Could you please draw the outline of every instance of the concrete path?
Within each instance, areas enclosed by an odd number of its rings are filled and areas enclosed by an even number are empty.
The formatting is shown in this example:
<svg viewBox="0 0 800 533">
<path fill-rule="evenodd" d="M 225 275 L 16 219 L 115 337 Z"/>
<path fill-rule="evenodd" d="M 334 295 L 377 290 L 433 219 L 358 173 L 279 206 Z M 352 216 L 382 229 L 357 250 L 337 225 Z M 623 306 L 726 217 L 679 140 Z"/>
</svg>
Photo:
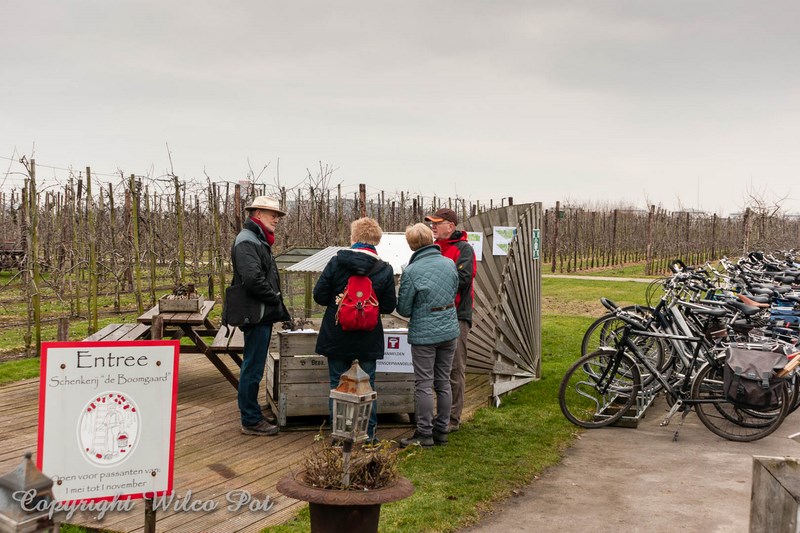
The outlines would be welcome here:
<svg viewBox="0 0 800 533">
<path fill-rule="evenodd" d="M 542 278 L 559 278 L 570 279 L 585 280 L 608 281 L 630 282 L 649 283 L 657 280 L 653 278 L 640 278 L 618 277 L 595 276 L 577 275 L 547 274 L 542 274 Z"/>
<path fill-rule="evenodd" d="M 477 525 L 461 530 L 469 533 L 534 531 L 539 532 L 581 532 L 594 533 L 617 532 L 742 532 L 748 532 L 753 455 L 800 457 L 800 445 L 786 437 L 800 431 L 800 411 L 790 415 L 773 435 L 753 443 L 736 443 L 719 438 L 705 428 L 693 412 L 688 416 L 676 443 L 671 439 L 679 421 L 678 414 L 666 428 L 658 427 L 667 403 L 659 398 L 650 408 L 637 429 L 611 428 L 587 430 L 568 452 L 561 464 L 550 469 L 514 497 L 500 504 Z"/>
</svg>

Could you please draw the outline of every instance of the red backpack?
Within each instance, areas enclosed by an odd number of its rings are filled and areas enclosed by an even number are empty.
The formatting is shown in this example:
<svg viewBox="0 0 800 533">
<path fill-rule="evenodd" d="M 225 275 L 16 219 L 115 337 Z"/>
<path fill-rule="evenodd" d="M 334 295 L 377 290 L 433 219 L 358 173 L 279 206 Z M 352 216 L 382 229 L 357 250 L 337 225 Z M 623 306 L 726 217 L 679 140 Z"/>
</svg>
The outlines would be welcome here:
<svg viewBox="0 0 800 533">
<path fill-rule="evenodd" d="M 380 316 L 377 296 L 375 292 L 369 275 L 376 271 L 382 265 L 382 261 L 378 260 L 366 275 L 351 275 L 343 292 L 336 314 L 336 323 L 340 325 L 343 331 L 372 331 L 377 326 Z"/>
</svg>

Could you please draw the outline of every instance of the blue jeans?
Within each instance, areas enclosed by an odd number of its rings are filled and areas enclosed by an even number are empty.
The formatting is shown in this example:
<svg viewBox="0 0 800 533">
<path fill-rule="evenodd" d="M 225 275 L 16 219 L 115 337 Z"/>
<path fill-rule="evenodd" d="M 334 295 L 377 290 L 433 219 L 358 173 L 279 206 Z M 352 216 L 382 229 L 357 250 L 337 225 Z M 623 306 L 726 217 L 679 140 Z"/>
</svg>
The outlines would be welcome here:
<svg viewBox="0 0 800 533">
<path fill-rule="evenodd" d="M 243 360 L 240 373 L 238 392 L 238 405 L 241 415 L 241 423 L 245 426 L 253 426 L 264 420 L 258 400 L 259 387 L 263 378 L 272 328 L 272 325 L 257 325 L 243 329 L 244 337 Z"/>
<path fill-rule="evenodd" d="M 334 389 L 338 386 L 341 375 L 351 368 L 352 360 L 347 360 L 328 358 L 328 362 L 330 381 L 330 388 Z M 370 386 L 374 389 L 375 385 L 376 361 L 359 361 L 359 366 L 369 377 Z M 375 438 L 375 434 L 377 423 L 377 399 L 373 403 L 367 430 L 368 439 L 371 440 Z M 332 424 L 332 399 L 329 399 L 329 424 Z"/>
</svg>

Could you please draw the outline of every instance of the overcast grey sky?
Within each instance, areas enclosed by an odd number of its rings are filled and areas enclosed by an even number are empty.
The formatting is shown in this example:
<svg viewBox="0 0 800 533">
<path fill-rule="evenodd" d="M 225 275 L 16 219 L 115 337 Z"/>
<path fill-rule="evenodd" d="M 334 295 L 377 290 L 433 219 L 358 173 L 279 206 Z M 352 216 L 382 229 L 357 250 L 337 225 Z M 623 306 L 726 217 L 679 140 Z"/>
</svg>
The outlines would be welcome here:
<svg viewBox="0 0 800 533">
<path fill-rule="evenodd" d="M 237 180 L 269 163 L 261 179 L 295 185 L 322 162 L 336 169 L 332 181 L 350 186 L 363 182 L 373 189 L 483 199 L 513 196 L 516 201 L 600 201 L 692 207 L 723 213 L 739 210 L 750 193 L 772 202 L 784 197 L 784 208 L 800 213 L 800 72 L 800 2 L 716 0 L 624 1 L 309 1 L 45 1 L 5 2 L 0 45 L 0 157 L 35 153 L 38 164 L 110 173 L 163 174 L 169 167 L 166 144 L 170 146 L 175 173 L 183 178 Z M 63 171 L 41 169 L 40 177 L 65 176 Z M 10 162 L 0 158 L 3 174 Z"/>
</svg>

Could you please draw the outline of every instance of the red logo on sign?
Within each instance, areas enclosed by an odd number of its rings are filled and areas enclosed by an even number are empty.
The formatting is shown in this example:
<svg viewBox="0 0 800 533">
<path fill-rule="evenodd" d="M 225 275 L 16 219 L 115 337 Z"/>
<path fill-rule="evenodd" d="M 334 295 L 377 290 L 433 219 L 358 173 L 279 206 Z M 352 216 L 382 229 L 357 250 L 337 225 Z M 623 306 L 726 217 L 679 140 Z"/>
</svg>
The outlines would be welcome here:
<svg viewBox="0 0 800 533">
<path fill-rule="evenodd" d="M 397 349 L 399 348 L 399 344 L 400 338 L 398 337 L 388 337 L 387 340 L 387 348 L 392 349 Z"/>
</svg>

